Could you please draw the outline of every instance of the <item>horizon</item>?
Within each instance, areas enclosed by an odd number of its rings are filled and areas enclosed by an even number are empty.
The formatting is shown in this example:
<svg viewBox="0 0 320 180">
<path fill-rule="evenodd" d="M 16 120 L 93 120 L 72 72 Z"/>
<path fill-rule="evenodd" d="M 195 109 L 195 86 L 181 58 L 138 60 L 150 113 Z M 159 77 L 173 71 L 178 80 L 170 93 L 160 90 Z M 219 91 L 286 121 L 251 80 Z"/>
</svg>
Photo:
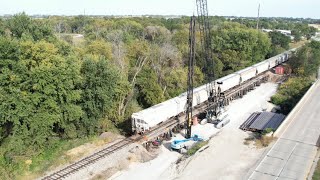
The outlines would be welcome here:
<svg viewBox="0 0 320 180">
<path fill-rule="evenodd" d="M 97 14 L 93 15 L 87 14 L 76 14 L 72 15 L 60 14 L 27 14 L 27 13 L 23 11 L 13 14 L 4 14 L 0 15 L 0 17 L 4 17 L 13 16 L 18 14 L 25 13 L 27 16 L 32 17 L 38 16 L 49 17 L 55 16 L 60 17 L 74 17 L 81 16 L 96 17 L 94 16 L 103 17 L 157 17 L 155 16 L 164 17 L 175 17 L 179 18 L 184 17 L 191 17 L 191 15 L 173 15 L 167 14 L 169 15 L 151 14 L 131 15 L 109 15 Z M 320 20 L 320 18 L 299 17 L 281 17 L 273 16 L 271 17 L 261 16 L 258 18 L 263 19 L 263 18 L 286 19 L 303 19 Z M 258 17 L 250 16 L 237 16 L 219 15 L 209 15 L 209 17 L 215 17 L 234 18 L 256 18 Z"/>
<path fill-rule="evenodd" d="M 191 0 L 187 1 L 183 0 L 177 0 L 173 1 L 167 0 L 158 1 L 154 0 L 138 0 L 134 1 L 124 0 L 117 0 L 116 2 L 109 0 L 95 0 L 90 2 L 87 0 L 70 0 L 65 2 L 62 0 L 48 1 L 44 2 L 39 0 L 31 0 L 27 1 L 19 0 L 3 1 L 0 11 L 0 16 L 11 15 L 17 14 L 23 12 L 30 16 L 42 15 L 45 16 L 75 16 L 79 15 L 96 16 L 191 16 L 192 14 L 196 14 L 196 5 L 195 0 Z M 241 1 L 233 0 L 218 1 L 214 0 L 208 0 L 208 8 L 210 16 L 243 17 L 257 17 L 258 11 L 258 5 L 261 4 L 260 17 L 302 18 L 319 19 L 320 17 L 320 13 L 317 9 L 320 5 L 320 1 L 310 0 L 306 0 L 302 2 L 298 0 L 284 0 L 280 1 L 272 0 L 245 0 Z"/>
</svg>

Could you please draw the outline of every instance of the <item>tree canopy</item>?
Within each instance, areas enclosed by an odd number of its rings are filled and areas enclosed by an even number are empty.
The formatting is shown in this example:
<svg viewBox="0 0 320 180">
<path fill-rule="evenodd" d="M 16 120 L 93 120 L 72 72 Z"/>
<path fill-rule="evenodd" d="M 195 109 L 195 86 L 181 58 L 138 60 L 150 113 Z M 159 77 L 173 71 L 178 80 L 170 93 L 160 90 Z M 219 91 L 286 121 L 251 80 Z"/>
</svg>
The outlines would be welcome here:
<svg viewBox="0 0 320 180">
<path fill-rule="evenodd" d="M 171 19 L 159 17 L 140 17 L 124 18 L 79 16 L 71 17 L 52 16 L 40 19 L 34 19 L 23 13 L 11 17 L 0 19 L 0 102 L 0 176 L 6 179 L 15 179 L 17 175 L 29 170 L 38 162 L 46 163 L 46 158 L 40 159 L 45 155 L 54 154 L 60 143 L 94 136 L 106 131 L 116 131 L 125 134 L 130 132 L 130 117 L 133 113 L 179 95 L 187 90 L 187 77 L 189 26 L 189 17 Z M 272 51 L 274 47 L 287 48 L 287 41 L 281 35 L 264 33 L 250 27 L 243 21 L 232 22 L 222 17 L 208 17 L 212 25 L 212 48 L 216 77 L 217 78 L 258 62 L 265 59 Z M 297 53 L 297 60 L 307 56 L 306 60 L 297 62 L 293 67 L 294 71 L 308 75 L 312 74 L 315 70 L 307 63 L 318 63 L 318 54 L 313 49 L 320 46 L 316 43 L 312 43 Z M 196 46 L 195 86 L 199 86 L 206 82 L 206 73 L 202 71 L 206 66 L 200 40 L 200 34 L 196 33 Z M 300 28 L 303 35 L 311 30 L 305 30 L 304 23 Z M 32 159 L 31 165 L 26 165 L 24 161 Z"/>
</svg>

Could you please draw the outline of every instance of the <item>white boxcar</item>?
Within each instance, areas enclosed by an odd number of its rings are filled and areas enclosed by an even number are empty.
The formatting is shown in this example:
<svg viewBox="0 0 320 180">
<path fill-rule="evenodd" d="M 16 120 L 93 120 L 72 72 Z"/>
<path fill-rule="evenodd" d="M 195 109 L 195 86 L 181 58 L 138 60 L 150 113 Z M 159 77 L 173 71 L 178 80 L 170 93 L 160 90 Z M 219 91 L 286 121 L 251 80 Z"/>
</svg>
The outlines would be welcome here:
<svg viewBox="0 0 320 180">
<path fill-rule="evenodd" d="M 256 74 L 259 74 L 264 72 L 268 70 L 269 68 L 269 63 L 266 59 L 265 61 L 263 61 L 259 63 L 252 66 L 252 67 L 256 68 Z"/>
<path fill-rule="evenodd" d="M 158 104 L 139 112 L 135 113 L 133 113 L 131 117 L 132 121 L 132 128 L 138 132 L 142 132 L 146 131 L 160 123 L 168 119 L 177 115 L 183 111 L 185 105 L 185 101 L 180 102 L 183 98 L 176 97 L 176 98 L 171 99 Z"/>
<path fill-rule="evenodd" d="M 285 53 L 280 54 L 281 59 L 281 63 L 283 63 L 287 61 L 289 56 L 288 57 L 288 53 L 287 52 L 283 52 Z"/>
<path fill-rule="evenodd" d="M 270 69 L 278 65 L 277 62 L 277 56 L 275 56 L 270 58 L 266 61 L 268 61 L 270 65 Z"/>
<path fill-rule="evenodd" d="M 208 95 L 207 88 L 206 84 L 204 85 L 203 85 L 199 87 L 194 89 L 193 94 L 193 107 L 198 105 L 204 102 L 208 99 Z"/>
<path fill-rule="evenodd" d="M 240 75 L 240 83 L 242 83 L 256 76 L 256 68 L 254 67 L 250 67 L 246 68 L 242 70 L 236 72 L 233 74 L 237 74 Z"/>
<path fill-rule="evenodd" d="M 278 55 L 277 62 L 278 65 L 284 62 L 284 58 L 283 54 L 279 54 L 281 55 Z"/>
<path fill-rule="evenodd" d="M 218 85 L 219 91 L 222 92 L 223 92 L 236 86 L 239 85 L 240 81 L 240 75 L 236 74 L 230 74 L 217 80 L 216 81 Z"/>
</svg>

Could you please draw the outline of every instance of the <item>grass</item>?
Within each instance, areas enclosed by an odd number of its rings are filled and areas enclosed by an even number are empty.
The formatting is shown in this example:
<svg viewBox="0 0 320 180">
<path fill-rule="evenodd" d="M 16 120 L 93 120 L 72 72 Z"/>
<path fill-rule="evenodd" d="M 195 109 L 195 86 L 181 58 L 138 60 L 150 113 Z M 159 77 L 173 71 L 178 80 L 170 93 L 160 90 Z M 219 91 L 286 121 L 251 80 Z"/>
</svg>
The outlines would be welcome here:
<svg viewBox="0 0 320 180">
<path fill-rule="evenodd" d="M 24 156 L 16 157 L 14 158 L 16 159 L 9 163 L 6 162 L 3 154 L 0 159 L 0 179 L 20 179 L 22 180 L 35 179 L 43 175 L 44 172 L 52 170 L 61 165 L 69 163 L 74 160 L 73 157 L 66 155 L 67 151 L 74 148 L 89 142 L 95 143 L 99 139 L 96 137 L 89 137 L 91 138 L 86 138 L 71 140 L 61 140 L 57 141 L 51 146 L 39 151 L 39 153 L 32 155 L 28 157 Z"/>
<path fill-rule="evenodd" d="M 208 141 L 201 141 L 197 143 L 188 150 L 187 153 L 188 156 L 191 156 L 197 152 L 197 151 L 203 147 L 208 144 Z"/>
<path fill-rule="evenodd" d="M 305 39 L 297 42 L 293 42 L 289 43 L 289 45 L 290 49 L 299 47 L 303 45 L 308 42 L 309 42 L 309 41 Z"/>
<path fill-rule="evenodd" d="M 53 147 L 45 150 L 39 155 L 31 159 L 31 163 L 28 167 L 24 173 L 17 177 L 17 179 L 32 179 L 35 177 L 41 176 L 45 171 L 55 169 L 55 167 L 69 163 L 73 160 L 72 157 L 66 156 L 65 152 L 71 149 L 89 142 L 95 141 L 95 138 L 82 138 L 84 139 L 80 139 L 65 141 L 60 141 Z"/>
<path fill-rule="evenodd" d="M 320 180 L 320 160 L 318 160 L 317 166 L 313 175 L 312 179 L 315 180 Z"/>
<path fill-rule="evenodd" d="M 259 133 L 252 133 L 252 135 L 244 139 L 246 140 L 243 143 L 246 145 L 250 145 L 252 141 L 253 143 L 254 141 L 254 145 L 258 148 L 263 148 L 269 146 L 269 145 L 275 138 L 271 136 L 269 136 Z"/>
</svg>

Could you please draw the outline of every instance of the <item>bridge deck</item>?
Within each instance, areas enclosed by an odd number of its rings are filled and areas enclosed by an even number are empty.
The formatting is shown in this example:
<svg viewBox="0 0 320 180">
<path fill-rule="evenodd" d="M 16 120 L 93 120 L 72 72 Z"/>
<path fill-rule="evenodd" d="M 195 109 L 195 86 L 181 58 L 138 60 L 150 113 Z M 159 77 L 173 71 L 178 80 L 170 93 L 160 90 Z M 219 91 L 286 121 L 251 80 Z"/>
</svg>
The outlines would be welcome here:
<svg viewBox="0 0 320 180">
<path fill-rule="evenodd" d="M 249 179 L 252 180 L 263 180 L 306 179 L 308 175 L 318 150 L 320 131 L 320 81 L 317 81 L 291 113 L 286 120 L 291 122 L 285 128 L 282 134 L 276 142 L 251 175 Z"/>
</svg>

